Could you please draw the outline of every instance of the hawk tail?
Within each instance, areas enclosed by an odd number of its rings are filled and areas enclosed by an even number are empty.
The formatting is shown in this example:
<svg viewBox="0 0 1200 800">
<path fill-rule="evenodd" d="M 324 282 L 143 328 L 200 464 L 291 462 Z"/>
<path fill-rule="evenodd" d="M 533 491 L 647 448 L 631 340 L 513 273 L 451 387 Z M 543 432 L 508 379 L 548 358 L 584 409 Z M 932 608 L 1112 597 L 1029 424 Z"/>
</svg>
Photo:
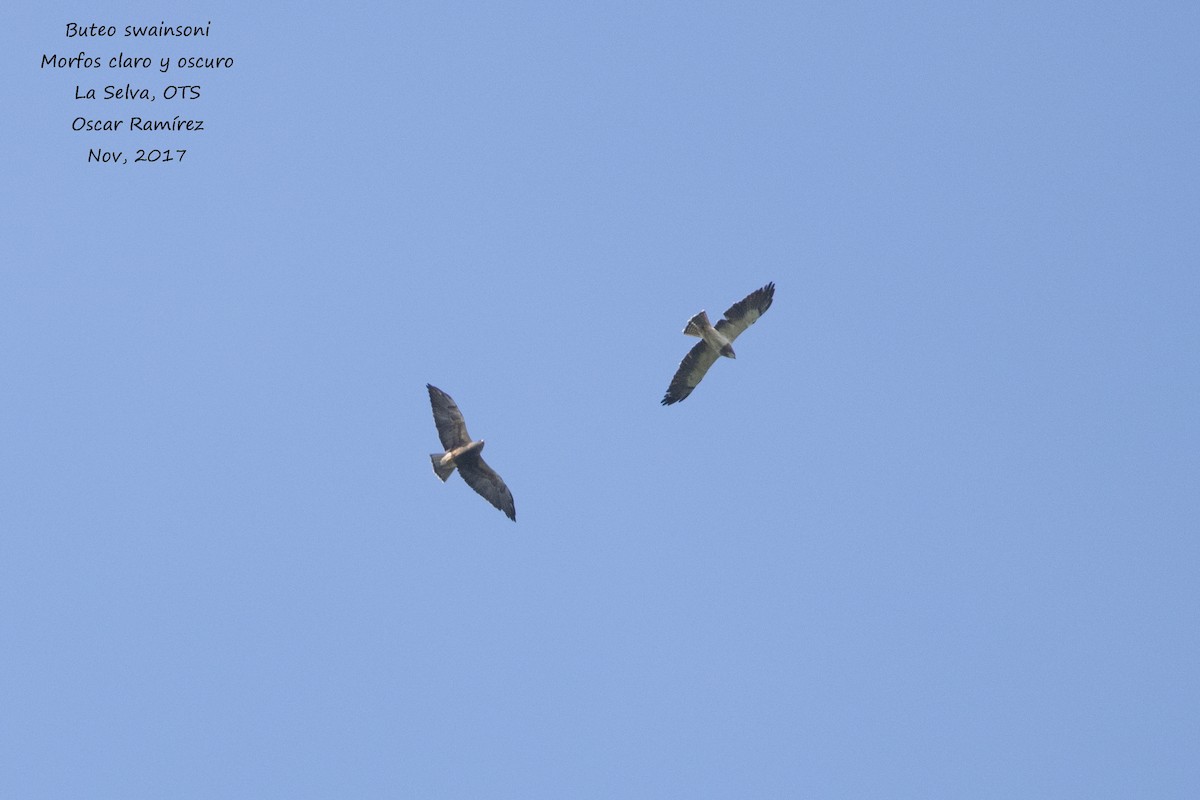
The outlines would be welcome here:
<svg viewBox="0 0 1200 800">
<path fill-rule="evenodd" d="M 456 468 L 456 464 L 452 461 L 444 464 L 442 460 L 446 454 L 444 453 L 435 453 L 430 455 L 433 469 L 438 478 L 445 483 Z"/>
<path fill-rule="evenodd" d="M 683 331 L 685 335 L 693 336 L 702 338 L 704 330 L 712 327 L 705 310 L 703 310 L 689 320 Z"/>
</svg>

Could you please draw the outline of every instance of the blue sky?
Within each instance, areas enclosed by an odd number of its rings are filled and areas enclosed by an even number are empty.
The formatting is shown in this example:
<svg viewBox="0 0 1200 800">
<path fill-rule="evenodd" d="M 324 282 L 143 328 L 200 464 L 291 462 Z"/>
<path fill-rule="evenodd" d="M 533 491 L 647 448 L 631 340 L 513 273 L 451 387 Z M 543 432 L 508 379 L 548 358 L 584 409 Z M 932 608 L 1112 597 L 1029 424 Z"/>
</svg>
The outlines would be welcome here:
<svg viewBox="0 0 1200 800">
<path fill-rule="evenodd" d="M 0 276 L 0 707 L 0 795 L 15 797 L 1195 797 L 1200 790 L 1200 546 L 1197 542 L 1200 384 L 1197 10 L 1189 4 L 959 3 L 428 3 L 262 8 L 215 1 L 203 7 L 108 3 L 8 10 L 0 35 L 8 80 Z M 679 332 L 698 309 L 715 314 L 769 280 L 777 283 L 776 303 L 685 403 L 665 409 L 658 401 L 691 341 Z M 426 456 L 438 447 L 424 384 L 450 392 L 516 497 L 516 526 L 454 478 L 441 485 Z M 74 100 L 74 85 L 200 83 L 203 97 L 174 111 L 206 120 L 203 134 L 71 132 L 76 115 L 123 118 L 162 106 Z M 42 71 L 43 52 L 232 55 L 225 72 Z M 66 40 L 66 21 L 141 24 L 213 22 L 207 41 Z M 85 163 L 88 149 L 187 148 L 184 162 L 114 166 Z"/>
</svg>

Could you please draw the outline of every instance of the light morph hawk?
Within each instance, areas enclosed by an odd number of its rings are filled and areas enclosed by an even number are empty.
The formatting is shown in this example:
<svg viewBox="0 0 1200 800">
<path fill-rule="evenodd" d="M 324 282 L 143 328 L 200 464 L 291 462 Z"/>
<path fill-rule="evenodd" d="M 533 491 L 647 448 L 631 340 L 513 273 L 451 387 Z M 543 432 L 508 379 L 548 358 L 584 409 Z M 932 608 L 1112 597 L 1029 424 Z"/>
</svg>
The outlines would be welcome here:
<svg viewBox="0 0 1200 800">
<path fill-rule="evenodd" d="M 460 474 L 467 484 L 485 499 L 515 522 L 516 518 L 514 500 L 510 491 L 498 474 L 481 458 L 484 440 L 472 441 L 467 431 L 462 414 L 450 396 L 436 387 L 427 384 L 435 423 L 439 437 L 446 452 L 431 454 L 433 470 L 444 483 L 457 467 Z"/>
<path fill-rule="evenodd" d="M 714 328 L 704 309 L 689 320 L 683 332 L 687 335 L 699 337 L 703 340 L 696 344 L 683 359 L 662 400 L 662 405 L 670 405 L 686 399 L 700 382 L 719 356 L 736 358 L 731 343 L 763 314 L 772 305 L 775 286 L 772 282 L 752 293 L 726 310 Z"/>
</svg>

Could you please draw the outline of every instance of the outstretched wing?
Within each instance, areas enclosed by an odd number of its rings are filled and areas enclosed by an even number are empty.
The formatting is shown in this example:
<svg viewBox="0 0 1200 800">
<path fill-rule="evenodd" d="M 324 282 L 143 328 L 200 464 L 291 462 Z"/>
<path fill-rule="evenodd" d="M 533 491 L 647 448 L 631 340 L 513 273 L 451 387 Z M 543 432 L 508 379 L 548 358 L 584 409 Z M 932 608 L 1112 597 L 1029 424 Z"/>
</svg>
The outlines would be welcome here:
<svg viewBox="0 0 1200 800">
<path fill-rule="evenodd" d="M 504 512 L 512 521 L 516 520 L 514 499 L 509 489 L 497 473 L 481 458 L 481 457 L 476 456 L 458 461 L 458 471 L 468 485 L 495 507 Z"/>
<path fill-rule="evenodd" d="M 719 359 L 719 353 L 706 342 L 702 340 L 693 347 L 681 362 L 661 402 L 664 405 L 670 405 L 685 399 L 701 381 L 709 369 Z"/>
<path fill-rule="evenodd" d="M 724 318 L 716 323 L 715 329 L 732 342 L 736 338 L 759 318 L 772 305 L 775 286 L 773 281 L 736 303 L 724 312 Z"/>
<path fill-rule="evenodd" d="M 435 423 L 441 443 L 447 451 L 460 446 L 470 443 L 471 439 L 468 434 L 462 414 L 450 396 L 436 387 L 427 383 Z"/>
</svg>

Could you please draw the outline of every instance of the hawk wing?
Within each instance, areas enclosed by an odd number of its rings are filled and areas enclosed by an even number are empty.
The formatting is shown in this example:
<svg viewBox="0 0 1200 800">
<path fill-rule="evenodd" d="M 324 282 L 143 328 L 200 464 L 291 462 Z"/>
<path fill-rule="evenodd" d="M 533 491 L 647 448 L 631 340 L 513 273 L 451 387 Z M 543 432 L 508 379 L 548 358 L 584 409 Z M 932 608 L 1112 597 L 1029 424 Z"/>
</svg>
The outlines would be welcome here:
<svg viewBox="0 0 1200 800">
<path fill-rule="evenodd" d="M 435 423 L 441 443 L 447 451 L 471 442 L 462 414 L 450 396 L 436 387 L 427 383 Z"/>
<path fill-rule="evenodd" d="M 715 328 L 731 342 L 735 339 L 759 318 L 772 305 L 775 286 L 773 281 L 736 303 L 724 312 L 724 318 L 716 323 Z"/>
<path fill-rule="evenodd" d="M 500 476 L 480 457 L 476 456 L 458 461 L 458 471 L 468 485 L 495 507 L 505 513 L 511 520 L 516 521 L 515 506 L 512 494 Z"/>
<path fill-rule="evenodd" d="M 670 405 L 686 399 L 703 378 L 709 369 L 719 359 L 719 353 L 702 340 L 695 345 L 682 360 L 661 402 L 664 405 Z"/>
</svg>

